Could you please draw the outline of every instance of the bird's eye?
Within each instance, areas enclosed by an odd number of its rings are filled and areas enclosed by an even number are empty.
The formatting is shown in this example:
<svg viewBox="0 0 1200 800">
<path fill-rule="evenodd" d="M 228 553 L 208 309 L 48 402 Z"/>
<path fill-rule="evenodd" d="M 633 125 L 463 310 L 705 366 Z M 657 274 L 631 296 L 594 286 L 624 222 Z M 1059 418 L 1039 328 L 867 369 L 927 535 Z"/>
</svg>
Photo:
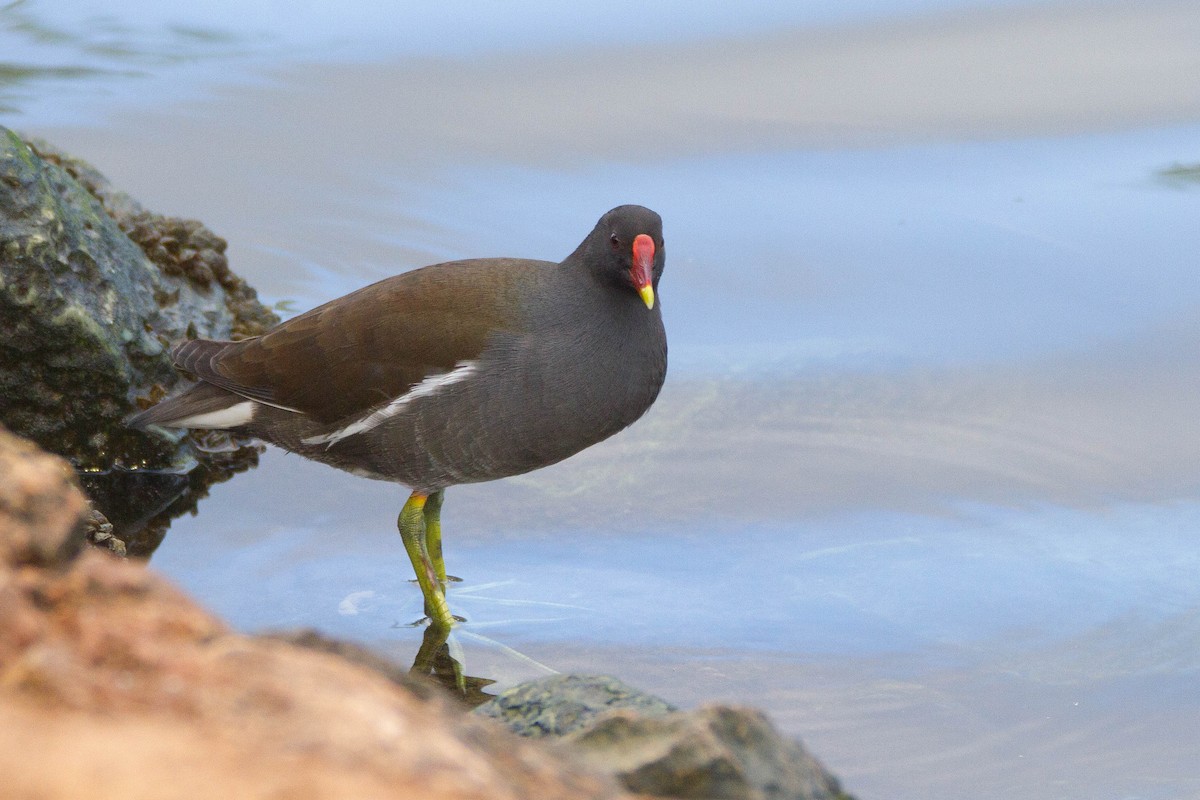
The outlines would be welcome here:
<svg viewBox="0 0 1200 800">
<path fill-rule="evenodd" d="M 621 243 L 620 239 L 615 233 L 610 236 L 610 244 L 613 250 L 619 250 Z"/>
</svg>

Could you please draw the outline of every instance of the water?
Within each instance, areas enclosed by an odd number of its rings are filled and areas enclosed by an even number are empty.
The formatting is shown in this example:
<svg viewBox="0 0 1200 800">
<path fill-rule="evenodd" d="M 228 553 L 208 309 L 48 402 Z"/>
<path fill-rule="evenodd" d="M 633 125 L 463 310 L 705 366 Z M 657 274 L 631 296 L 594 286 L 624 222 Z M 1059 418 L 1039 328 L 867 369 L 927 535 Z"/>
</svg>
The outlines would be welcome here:
<svg viewBox="0 0 1200 800">
<path fill-rule="evenodd" d="M 1200 650 L 1197 528 L 1200 523 L 1200 283 L 1195 276 L 1200 186 L 1172 167 L 1200 162 L 1200 103 L 1190 79 L 1200 68 L 1200 13 L 1187 4 L 924 3 L 754 4 L 743 13 L 697 17 L 683 4 L 570 10 L 530 3 L 512 17 L 478 8 L 463 25 L 427 8 L 401 18 L 366 2 L 337 14 L 248 2 L 185 12 L 135 4 L 21 4 L 0 13 L 3 61 L 59 69 L 0 86 L 5 124 L 46 138 L 88 159 L 154 210 L 200 218 L 230 240 L 231 263 L 269 299 L 303 309 L 401 269 L 450 258 L 497 254 L 561 259 L 609 206 L 639 201 L 663 213 L 669 254 L 662 295 L 671 343 L 671 372 L 660 403 L 631 430 L 556 467 L 495 484 L 450 489 L 444 516 L 452 608 L 471 620 L 456 633 L 469 673 L 508 684 L 555 670 L 612 673 L 685 706 L 717 699 L 759 705 L 807 744 L 861 797 L 1017 797 L 1200 798 L 1196 679 Z M 405 492 L 271 451 L 258 470 L 216 487 L 196 517 L 178 520 L 152 563 L 243 630 L 312 625 L 412 660 L 421 606 L 393 525 Z M 69 36 L 30 36 L 28 19 Z M 610 19 L 641 21 L 613 34 Z"/>
</svg>

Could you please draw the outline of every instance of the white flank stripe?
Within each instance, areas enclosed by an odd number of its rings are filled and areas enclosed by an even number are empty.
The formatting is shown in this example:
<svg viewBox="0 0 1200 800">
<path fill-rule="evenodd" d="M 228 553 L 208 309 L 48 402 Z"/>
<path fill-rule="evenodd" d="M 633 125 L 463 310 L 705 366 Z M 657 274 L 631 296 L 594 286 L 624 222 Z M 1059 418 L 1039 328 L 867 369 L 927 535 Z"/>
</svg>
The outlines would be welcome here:
<svg viewBox="0 0 1200 800">
<path fill-rule="evenodd" d="M 334 432 L 302 439 L 303 443 L 312 445 L 323 444 L 331 445 L 347 437 L 371 430 L 403 410 L 408 404 L 417 399 L 434 395 L 444 387 L 463 381 L 476 372 L 477 363 L 473 361 L 463 362 L 452 371 L 428 377 L 405 393 L 385 406 Z"/>
<path fill-rule="evenodd" d="M 214 411 L 198 414 L 168 423 L 164 423 L 165 427 L 225 429 L 245 425 L 251 421 L 257 404 L 249 399 L 228 407 Z"/>
</svg>

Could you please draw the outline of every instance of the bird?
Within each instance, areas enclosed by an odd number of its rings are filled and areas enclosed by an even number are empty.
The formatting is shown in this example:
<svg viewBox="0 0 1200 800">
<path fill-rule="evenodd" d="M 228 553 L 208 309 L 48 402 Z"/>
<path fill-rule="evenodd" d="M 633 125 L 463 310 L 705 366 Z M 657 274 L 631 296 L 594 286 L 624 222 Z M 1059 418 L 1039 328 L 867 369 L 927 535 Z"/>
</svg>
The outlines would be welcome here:
<svg viewBox="0 0 1200 800">
<path fill-rule="evenodd" d="M 482 258 L 439 263 L 391 276 L 291 318 L 259 336 L 236 341 L 187 340 L 171 349 L 174 367 L 195 379 L 186 389 L 130 417 L 132 428 L 223 429 L 262 441 L 356 475 L 398 483 L 410 489 L 396 524 L 420 587 L 429 624 L 448 630 L 456 623 L 445 599 L 447 576 L 442 549 L 441 511 L 447 487 L 505 478 L 554 464 L 627 428 L 650 408 L 666 381 L 667 343 L 658 288 L 666 260 L 661 216 L 646 207 L 624 204 L 605 213 L 574 251 L 559 263 L 519 258 Z"/>
</svg>

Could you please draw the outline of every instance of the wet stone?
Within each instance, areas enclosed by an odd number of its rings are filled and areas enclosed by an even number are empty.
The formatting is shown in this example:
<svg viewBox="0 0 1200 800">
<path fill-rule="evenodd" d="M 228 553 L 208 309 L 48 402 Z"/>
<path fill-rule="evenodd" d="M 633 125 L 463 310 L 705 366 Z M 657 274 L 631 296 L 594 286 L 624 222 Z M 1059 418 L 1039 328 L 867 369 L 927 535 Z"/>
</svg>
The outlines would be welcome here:
<svg viewBox="0 0 1200 800">
<path fill-rule="evenodd" d="M 153 215 L 110 186 L 94 168 L 42 144 L 32 145 L 11 131 L 0 128 L 0 322 L 0 422 L 69 460 L 78 469 L 177 467 L 188 458 L 184 445 L 127 429 L 122 422 L 144 400 L 170 390 L 179 380 L 166 352 L 169 344 L 193 334 L 213 338 L 254 335 L 278 320 L 257 301 L 252 290 L 228 270 L 223 241 L 198 223 Z M 153 262 L 125 230 L 138 230 L 143 241 L 171 239 L 163 263 Z M 166 274 L 169 265 L 180 275 Z"/>
<path fill-rule="evenodd" d="M 192 509 L 210 484 L 255 464 L 260 450 L 220 432 L 168 437 L 129 429 L 123 423 L 131 413 L 161 399 L 183 380 L 170 363 L 169 346 L 190 337 L 233 339 L 260 334 L 278 322 L 277 316 L 258 302 L 255 292 L 229 269 L 225 241 L 198 222 L 150 213 L 125 193 L 115 190 L 95 168 L 42 142 L 29 142 L 0 126 L 0 331 L 0 424 L 67 459 L 78 472 L 99 513 L 90 526 L 88 540 L 117 552 L 147 555 L 161 539 L 172 515 Z"/>
<path fill-rule="evenodd" d="M 717 705 L 692 711 L 679 711 L 665 701 L 605 676 L 561 675 L 512 687 L 474 712 L 500 721 L 513 731 L 526 737 L 554 739 L 586 767 L 613 776 L 629 790 L 641 795 L 704 800 L 848 800 L 837 779 L 796 741 L 779 733 L 761 711 Z"/>
<path fill-rule="evenodd" d="M 647 715 L 662 715 L 676 709 L 662 699 L 643 692 L 609 676 L 557 675 L 552 677 L 517 685 L 475 710 L 476 714 L 498 720 L 516 733 L 530 737 L 561 736 L 589 726 L 602 714 L 618 709 L 632 710 Z"/>
<path fill-rule="evenodd" d="M 692 711 L 649 716 L 622 709 L 599 718 L 595 723 L 564 738 L 563 742 L 587 767 L 613 775 L 630 791 L 647 795 L 677 798 L 739 800 L 849 800 L 838 780 L 797 742 L 780 734 L 761 711 L 717 705 Z"/>
<path fill-rule="evenodd" d="M 116 555 L 124 557 L 128 555 L 127 548 L 125 542 L 113 535 L 114 528 L 112 524 L 102 512 L 95 508 L 90 508 L 85 520 L 85 535 L 88 541 L 93 544 L 109 550 Z"/>
</svg>

